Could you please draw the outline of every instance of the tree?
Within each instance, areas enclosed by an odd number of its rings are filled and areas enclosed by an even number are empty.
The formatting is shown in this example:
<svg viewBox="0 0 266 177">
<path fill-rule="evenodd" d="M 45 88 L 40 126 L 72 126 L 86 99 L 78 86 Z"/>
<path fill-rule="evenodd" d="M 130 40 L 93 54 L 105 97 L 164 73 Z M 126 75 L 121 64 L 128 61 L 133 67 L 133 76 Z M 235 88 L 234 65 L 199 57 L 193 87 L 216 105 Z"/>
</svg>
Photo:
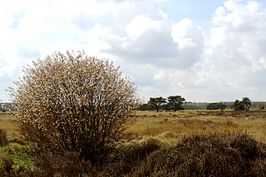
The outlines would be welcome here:
<svg viewBox="0 0 266 177">
<path fill-rule="evenodd" d="M 227 107 L 226 104 L 222 103 L 211 103 L 207 105 L 207 110 L 216 110 L 220 109 L 222 111 Z"/>
<path fill-rule="evenodd" d="M 244 109 L 245 110 L 249 110 L 251 106 L 251 101 L 248 97 L 244 97 L 243 99 L 242 97 L 242 102 Z"/>
<path fill-rule="evenodd" d="M 251 105 L 251 101 L 248 97 L 244 97 L 243 96 L 242 101 L 236 100 L 235 101 L 233 105 L 234 106 L 232 106 L 235 111 L 239 111 L 243 110 L 248 111 L 250 109 Z"/>
<path fill-rule="evenodd" d="M 155 109 L 156 109 L 156 110 L 158 113 L 161 106 L 162 103 L 166 103 L 166 99 L 161 97 L 151 98 L 153 97 L 151 97 L 148 103 L 150 105 Z"/>
<path fill-rule="evenodd" d="M 77 52 L 55 53 L 42 60 L 39 59 L 30 66 L 26 67 L 23 78 L 16 83 L 16 88 L 11 92 L 14 97 L 14 102 L 17 110 L 16 115 L 18 119 L 22 134 L 32 148 L 39 153 L 47 151 L 56 155 L 62 155 L 66 152 L 77 152 L 81 159 L 88 160 L 94 164 L 102 162 L 108 151 L 121 136 L 123 132 L 123 125 L 130 120 L 137 101 L 135 97 L 135 88 L 133 83 L 127 78 L 122 77 L 118 69 L 109 61 L 87 56 L 85 52 L 81 51 Z"/>
<path fill-rule="evenodd" d="M 139 105 L 137 109 L 137 110 L 144 111 L 149 110 L 153 110 L 153 107 L 149 104 L 145 103 L 140 105 Z"/>
<path fill-rule="evenodd" d="M 241 101 L 237 100 L 236 99 L 232 106 L 235 111 L 244 110 L 243 103 L 242 105 Z"/>
<path fill-rule="evenodd" d="M 182 109 L 185 109 L 181 107 L 183 106 L 182 105 L 185 100 L 186 99 L 180 96 L 169 96 L 168 98 L 168 102 L 170 106 L 172 106 L 174 111 Z"/>
</svg>

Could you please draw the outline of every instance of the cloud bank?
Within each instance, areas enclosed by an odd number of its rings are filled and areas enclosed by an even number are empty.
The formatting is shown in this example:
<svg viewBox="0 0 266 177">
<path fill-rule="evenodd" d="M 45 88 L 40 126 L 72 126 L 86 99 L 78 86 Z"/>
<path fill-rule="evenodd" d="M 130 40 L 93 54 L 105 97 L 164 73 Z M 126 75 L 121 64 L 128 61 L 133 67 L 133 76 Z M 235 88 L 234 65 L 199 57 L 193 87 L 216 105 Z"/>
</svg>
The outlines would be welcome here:
<svg viewBox="0 0 266 177">
<path fill-rule="evenodd" d="M 266 38 L 266 11 L 263 3 L 255 0 L 229 0 L 222 3 L 211 14 L 207 25 L 202 25 L 192 18 L 172 16 L 171 4 L 176 1 L 129 1 L 125 0 L 103 1 L 94 1 L 78 0 L 74 2 L 61 0 L 32 2 L 28 0 L 26 4 L 19 1 L 0 1 L 0 44 L 0 100 L 10 99 L 4 90 L 21 74 L 20 70 L 22 66 L 39 57 L 41 58 L 56 51 L 75 50 L 85 50 L 90 55 L 110 59 L 120 66 L 123 73 L 130 76 L 136 84 L 140 98 L 147 99 L 152 96 L 166 96 L 179 94 L 191 101 L 229 101 L 246 96 L 254 100 L 266 100 Z"/>
</svg>

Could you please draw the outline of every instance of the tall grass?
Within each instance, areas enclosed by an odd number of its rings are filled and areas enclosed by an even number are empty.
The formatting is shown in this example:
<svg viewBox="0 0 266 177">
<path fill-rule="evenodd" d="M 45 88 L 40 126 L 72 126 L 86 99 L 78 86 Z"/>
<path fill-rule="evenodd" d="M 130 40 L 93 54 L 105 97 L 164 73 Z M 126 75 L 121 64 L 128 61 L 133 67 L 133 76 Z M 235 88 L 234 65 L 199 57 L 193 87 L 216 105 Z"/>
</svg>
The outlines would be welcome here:
<svg viewBox="0 0 266 177">
<path fill-rule="evenodd" d="M 15 118 L 12 114 L 13 113 L 4 112 L 6 113 L 0 113 L 0 129 L 2 129 L 6 131 L 7 132 L 7 136 L 8 140 L 20 139 L 21 137 L 19 130 L 18 124 Z"/>
<path fill-rule="evenodd" d="M 0 129 L 0 146 L 4 146 L 8 144 L 7 135 L 6 136 L 6 131 L 2 129 Z"/>
</svg>

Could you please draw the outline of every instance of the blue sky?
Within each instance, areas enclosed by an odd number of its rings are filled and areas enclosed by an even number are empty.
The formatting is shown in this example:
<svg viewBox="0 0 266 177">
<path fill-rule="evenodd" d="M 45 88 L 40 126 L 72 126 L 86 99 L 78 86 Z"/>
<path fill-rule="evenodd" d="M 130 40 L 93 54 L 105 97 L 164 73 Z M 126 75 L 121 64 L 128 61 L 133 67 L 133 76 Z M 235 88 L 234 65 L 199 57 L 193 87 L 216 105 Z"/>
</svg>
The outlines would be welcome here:
<svg viewBox="0 0 266 177">
<path fill-rule="evenodd" d="M 190 0 L 182 1 L 170 0 L 166 2 L 168 3 L 163 2 L 157 6 L 155 7 L 163 9 L 173 20 L 178 21 L 184 18 L 191 18 L 196 23 L 200 25 L 205 25 L 209 27 L 211 23 L 212 19 L 212 16 L 217 8 L 223 4 L 224 0 L 206 0 L 202 1 L 198 0 Z"/>
<path fill-rule="evenodd" d="M 253 100 L 266 101 L 266 2 L 261 0 L 206 0 L 202 1 L 198 0 L 177 1 L 173 0 L 78 0 L 74 1 L 68 0 L 42 0 L 36 1 L 26 0 L 22 1 L 16 0 L 5 1 L 0 0 L 0 100 L 11 100 L 6 89 L 13 86 L 12 82 L 22 76 L 22 68 L 37 58 L 42 58 L 56 51 L 77 50 L 85 50 L 88 55 L 95 56 L 99 58 L 108 58 L 121 67 L 121 71 L 126 75 L 130 76 L 137 86 L 137 93 L 141 99 L 146 100 L 150 97 L 176 95 L 182 95 L 189 101 L 232 101 L 246 96 Z"/>
</svg>

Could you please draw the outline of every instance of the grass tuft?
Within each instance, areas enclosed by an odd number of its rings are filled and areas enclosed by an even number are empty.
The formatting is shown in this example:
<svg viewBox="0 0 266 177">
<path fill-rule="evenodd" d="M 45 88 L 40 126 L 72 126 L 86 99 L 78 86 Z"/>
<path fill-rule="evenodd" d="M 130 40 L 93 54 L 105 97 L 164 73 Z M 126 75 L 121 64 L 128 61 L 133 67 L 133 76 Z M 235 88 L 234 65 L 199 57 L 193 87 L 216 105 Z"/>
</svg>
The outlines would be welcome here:
<svg viewBox="0 0 266 177">
<path fill-rule="evenodd" d="M 137 141 L 122 145 L 121 145 L 115 149 L 113 153 L 110 157 L 106 167 L 102 170 L 102 176 L 124 176 L 129 173 L 133 170 L 144 160 L 153 152 L 157 151 L 158 150 L 162 147 L 162 142 L 156 139 L 155 139 L 150 138 L 142 142 L 137 142 Z"/>
<path fill-rule="evenodd" d="M 7 134 L 5 130 L 1 129 L 0 130 L 0 146 L 4 146 L 8 144 Z"/>
</svg>

